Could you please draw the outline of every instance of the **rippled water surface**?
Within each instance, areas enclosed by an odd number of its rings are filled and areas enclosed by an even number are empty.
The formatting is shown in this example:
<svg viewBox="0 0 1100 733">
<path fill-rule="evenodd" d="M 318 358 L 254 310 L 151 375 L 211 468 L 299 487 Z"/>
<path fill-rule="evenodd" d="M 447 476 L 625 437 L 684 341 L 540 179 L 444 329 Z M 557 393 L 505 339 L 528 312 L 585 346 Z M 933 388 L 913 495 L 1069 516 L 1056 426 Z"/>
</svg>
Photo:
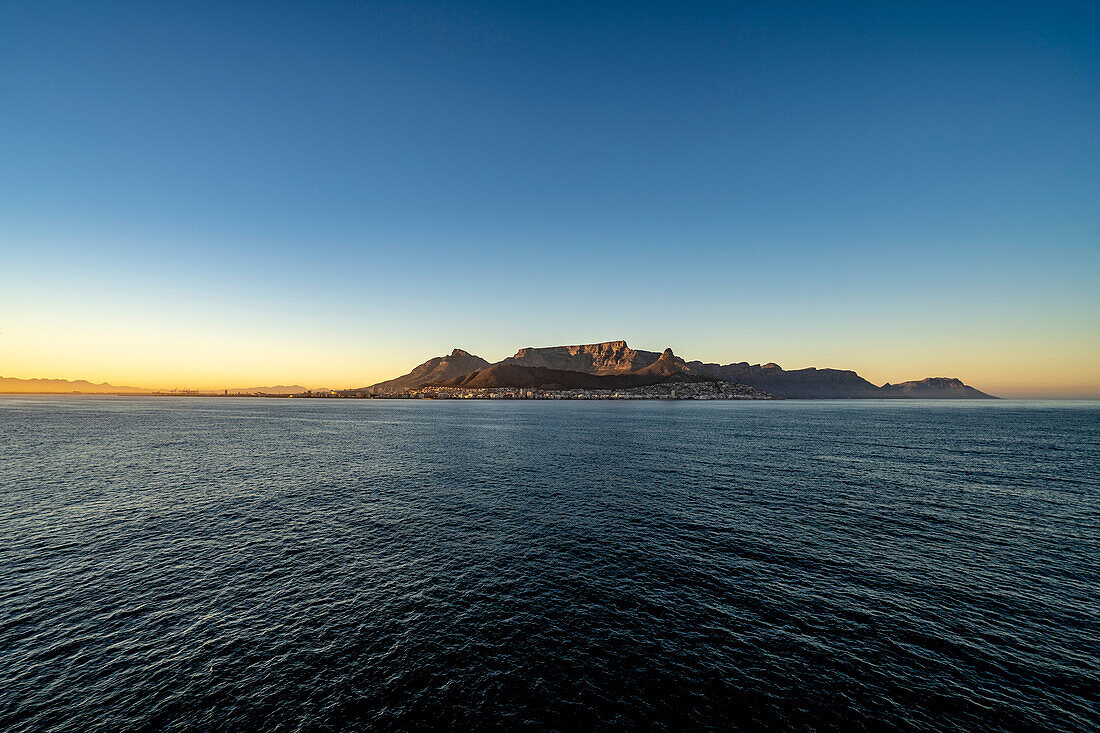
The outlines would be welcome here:
<svg viewBox="0 0 1100 733">
<path fill-rule="evenodd" d="M 525 728 L 751 728 L 1096 729 L 1100 724 L 1100 410 L 1096 403 L 779 402 L 775 403 L 595 403 L 0 397 L 0 727 L 17 730 Z"/>
</svg>

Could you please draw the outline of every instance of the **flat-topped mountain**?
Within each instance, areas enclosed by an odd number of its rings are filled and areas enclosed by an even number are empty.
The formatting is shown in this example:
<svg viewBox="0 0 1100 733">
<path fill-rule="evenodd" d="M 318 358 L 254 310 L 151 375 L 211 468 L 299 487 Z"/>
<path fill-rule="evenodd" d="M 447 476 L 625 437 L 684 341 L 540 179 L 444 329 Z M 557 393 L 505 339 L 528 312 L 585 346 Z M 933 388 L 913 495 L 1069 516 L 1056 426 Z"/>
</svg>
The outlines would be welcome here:
<svg viewBox="0 0 1100 733">
<path fill-rule="evenodd" d="M 593 344 L 536 348 L 522 348 L 512 357 L 501 362 L 527 366 L 582 372 L 592 374 L 618 374 L 632 372 L 650 365 L 658 360 L 660 354 L 653 352 L 635 350 L 630 348 L 624 340 Z"/>
<path fill-rule="evenodd" d="M 722 364 L 683 360 L 669 349 L 659 352 L 631 349 L 624 340 L 592 344 L 519 349 L 514 355 L 494 365 L 457 348 L 450 356 L 431 359 L 404 376 L 355 391 L 394 393 L 430 385 L 475 388 L 500 387 L 558 389 L 616 389 L 651 385 L 669 381 L 719 380 L 749 387 L 778 397 L 810 399 L 899 398 L 943 399 L 950 398 L 993 398 L 955 379 L 939 377 L 878 387 L 851 370 L 807 368 L 788 371 L 773 363 L 751 365 L 746 362 Z M 588 380 L 585 376 L 628 376 L 621 384 Z"/>
<path fill-rule="evenodd" d="M 667 349 L 663 353 L 631 349 L 624 340 L 596 344 L 520 349 L 515 356 L 501 362 L 583 372 L 593 374 L 622 374 L 654 369 L 667 375 L 676 372 L 701 375 L 747 386 L 778 396 L 789 398 L 865 398 L 891 396 L 880 394 L 879 388 L 852 371 L 811 368 L 787 371 L 775 364 L 753 365 L 746 363 L 723 365 L 696 361 L 686 362 Z"/>
<path fill-rule="evenodd" d="M 450 355 L 432 358 L 419 365 L 406 375 L 365 387 L 346 391 L 353 392 L 394 393 L 452 379 L 491 366 L 488 361 L 461 349 L 455 348 Z"/>
<path fill-rule="evenodd" d="M 991 399 L 992 396 L 966 385 L 957 378 L 937 377 L 930 377 L 922 380 L 909 381 L 895 384 L 886 383 L 880 390 L 884 396 L 899 397 L 949 399 Z"/>
</svg>

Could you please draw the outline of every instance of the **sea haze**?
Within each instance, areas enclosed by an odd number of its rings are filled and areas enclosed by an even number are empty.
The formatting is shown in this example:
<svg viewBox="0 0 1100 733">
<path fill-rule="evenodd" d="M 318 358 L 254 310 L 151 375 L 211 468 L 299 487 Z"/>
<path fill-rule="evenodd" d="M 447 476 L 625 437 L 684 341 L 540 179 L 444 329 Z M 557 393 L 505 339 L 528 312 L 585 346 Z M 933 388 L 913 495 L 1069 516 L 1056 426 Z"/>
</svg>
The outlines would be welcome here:
<svg viewBox="0 0 1100 733">
<path fill-rule="evenodd" d="M 1097 729 L 1100 682 L 1100 405 L 1096 403 L 959 402 L 473 402 L 0 396 L 0 727 L 16 731 L 467 728 L 899 727 L 917 729 Z"/>
</svg>

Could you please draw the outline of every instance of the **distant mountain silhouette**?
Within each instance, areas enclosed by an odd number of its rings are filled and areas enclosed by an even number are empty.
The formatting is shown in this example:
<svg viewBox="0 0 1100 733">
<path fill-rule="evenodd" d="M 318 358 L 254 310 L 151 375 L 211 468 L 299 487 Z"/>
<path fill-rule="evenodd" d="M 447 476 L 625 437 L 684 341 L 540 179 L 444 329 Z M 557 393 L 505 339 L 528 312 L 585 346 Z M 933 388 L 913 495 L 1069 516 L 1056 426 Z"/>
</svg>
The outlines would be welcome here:
<svg viewBox="0 0 1100 733">
<path fill-rule="evenodd" d="M 307 391 L 307 388 L 299 385 L 277 385 L 275 386 L 266 386 L 243 388 L 229 388 L 225 390 L 229 395 L 238 394 L 299 394 Z"/>
<path fill-rule="evenodd" d="M 410 389 L 414 389 L 468 374 L 491 365 L 488 361 L 456 347 L 449 356 L 435 357 L 419 365 L 406 375 L 372 385 L 345 391 L 350 392 L 395 393 Z"/>
<path fill-rule="evenodd" d="M 115 385 L 104 383 L 97 384 L 82 380 L 46 379 L 22 379 L 10 377 L 0 377 L 0 393 L 51 393 L 70 394 L 74 393 L 87 394 L 150 394 L 156 392 L 163 392 L 168 390 Z M 271 386 L 202 390 L 203 393 L 254 394 L 298 394 L 308 390 L 298 384 Z"/>
<path fill-rule="evenodd" d="M 139 394 L 148 393 L 153 390 L 143 388 L 113 385 L 106 383 L 95 384 L 84 380 L 73 380 L 40 378 L 24 379 L 9 377 L 0 377 L 0 393 L 58 393 L 107 394 Z"/>
<path fill-rule="evenodd" d="M 922 380 L 902 382 L 898 384 L 884 384 L 880 391 L 884 396 L 916 398 L 954 399 L 990 399 L 992 396 L 962 383 L 959 379 L 942 377 L 930 377 Z"/>
</svg>

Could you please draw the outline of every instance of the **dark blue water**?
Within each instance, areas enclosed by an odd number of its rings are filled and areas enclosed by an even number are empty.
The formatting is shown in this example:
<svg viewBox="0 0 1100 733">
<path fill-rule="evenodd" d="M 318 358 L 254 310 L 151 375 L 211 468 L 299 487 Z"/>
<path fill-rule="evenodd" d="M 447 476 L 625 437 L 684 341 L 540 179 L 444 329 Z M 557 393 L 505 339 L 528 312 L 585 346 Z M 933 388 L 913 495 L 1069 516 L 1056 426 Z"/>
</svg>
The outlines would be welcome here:
<svg viewBox="0 0 1100 733">
<path fill-rule="evenodd" d="M 1085 403 L 547 403 L 0 397 L 0 727 L 15 730 L 269 730 L 467 728 L 651 729 L 734 728 L 1096 729 L 1100 716 L 1100 405 Z"/>
</svg>

